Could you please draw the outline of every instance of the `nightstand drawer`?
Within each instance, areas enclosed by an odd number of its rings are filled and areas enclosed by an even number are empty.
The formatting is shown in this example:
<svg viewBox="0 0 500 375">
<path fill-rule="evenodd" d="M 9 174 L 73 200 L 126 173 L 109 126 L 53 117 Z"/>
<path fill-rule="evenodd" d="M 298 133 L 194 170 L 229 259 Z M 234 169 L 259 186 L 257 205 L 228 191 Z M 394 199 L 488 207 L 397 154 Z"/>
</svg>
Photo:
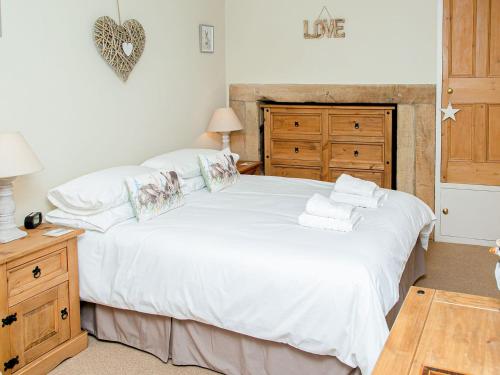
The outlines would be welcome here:
<svg viewBox="0 0 500 375">
<path fill-rule="evenodd" d="M 35 289 L 38 293 L 49 288 L 55 286 L 49 281 L 58 278 L 57 283 L 62 281 L 61 277 L 67 274 L 67 253 L 66 246 L 58 245 L 35 254 L 20 259 L 7 265 L 8 270 L 7 274 L 8 288 L 9 306 L 22 300 L 16 297 L 14 301 L 10 299 Z"/>
</svg>

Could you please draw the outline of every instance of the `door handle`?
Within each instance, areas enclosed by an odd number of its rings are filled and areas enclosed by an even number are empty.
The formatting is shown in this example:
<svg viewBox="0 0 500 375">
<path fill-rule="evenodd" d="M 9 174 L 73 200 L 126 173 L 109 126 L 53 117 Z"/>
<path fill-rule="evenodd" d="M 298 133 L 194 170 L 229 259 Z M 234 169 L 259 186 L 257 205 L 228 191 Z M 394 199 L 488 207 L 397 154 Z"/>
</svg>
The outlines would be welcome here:
<svg viewBox="0 0 500 375">
<path fill-rule="evenodd" d="M 295 153 L 299 153 L 300 150 L 299 147 L 295 147 L 294 151 Z"/>
<path fill-rule="evenodd" d="M 359 157 L 359 151 L 357 150 L 355 151 L 354 152 L 354 157 L 357 157 L 355 158 Z"/>
<path fill-rule="evenodd" d="M 62 320 L 66 320 L 68 318 L 69 314 L 67 308 L 63 308 L 65 309 L 61 310 L 61 318 Z"/>
</svg>

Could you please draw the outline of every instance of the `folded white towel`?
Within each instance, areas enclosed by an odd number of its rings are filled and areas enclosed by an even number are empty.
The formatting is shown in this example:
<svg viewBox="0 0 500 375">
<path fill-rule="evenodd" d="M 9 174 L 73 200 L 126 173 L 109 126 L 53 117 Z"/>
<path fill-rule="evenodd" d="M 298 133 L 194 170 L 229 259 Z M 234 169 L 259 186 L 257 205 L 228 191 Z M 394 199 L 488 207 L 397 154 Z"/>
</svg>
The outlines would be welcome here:
<svg viewBox="0 0 500 375">
<path fill-rule="evenodd" d="M 342 174 L 336 181 L 335 186 L 333 190 L 339 193 L 343 193 L 357 195 L 361 196 L 372 197 L 378 189 L 378 186 L 374 182 L 368 181 L 353 177 L 347 174 Z"/>
<path fill-rule="evenodd" d="M 308 201 L 306 205 L 306 213 L 311 215 L 324 217 L 337 219 L 342 220 L 346 220 L 350 219 L 352 214 L 355 207 L 349 204 L 341 203 L 334 202 L 328 198 L 320 194 L 315 193 Z"/>
<path fill-rule="evenodd" d="M 354 230 L 362 217 L 359 213 L 354 213 L 350 220 L 341 220 L 323 217 L 311 215 L 305 212 L 300 215 L 298 220 L 300 225 L 307 227 L 322 229 L 345 232 L 350 232 Z"/>
<path fill-rule="evenodd" d="M 333 191 L 330 196 L 330 199 L 336 202 L 340 203 L 344 203 L 351 204 L 358 207 L 371 208 L 378 208 L 382 206 L 385 199 L 387 195 L 384 191 L 379 189 L 375 193 L 373 197 L 369 197 L 350 194 L 340 193 Z"/>
</svg>

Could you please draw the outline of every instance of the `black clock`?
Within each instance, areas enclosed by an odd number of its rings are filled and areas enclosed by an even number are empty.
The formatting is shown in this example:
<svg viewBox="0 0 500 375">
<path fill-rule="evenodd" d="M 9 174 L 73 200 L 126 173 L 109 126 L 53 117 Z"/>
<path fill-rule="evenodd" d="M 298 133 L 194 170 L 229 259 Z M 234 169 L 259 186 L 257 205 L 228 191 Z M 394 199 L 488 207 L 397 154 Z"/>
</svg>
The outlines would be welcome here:
<svg viewBox="0 0 500 375">
<path fill-rule="evenodd" d="M 33 212 L 26 216 L 26 217 L 24 221 L 24 225 L 26 229 L 34 229 L 38 227 L 42 222 L 42 213 L 40 212 Z"/>
</svg>

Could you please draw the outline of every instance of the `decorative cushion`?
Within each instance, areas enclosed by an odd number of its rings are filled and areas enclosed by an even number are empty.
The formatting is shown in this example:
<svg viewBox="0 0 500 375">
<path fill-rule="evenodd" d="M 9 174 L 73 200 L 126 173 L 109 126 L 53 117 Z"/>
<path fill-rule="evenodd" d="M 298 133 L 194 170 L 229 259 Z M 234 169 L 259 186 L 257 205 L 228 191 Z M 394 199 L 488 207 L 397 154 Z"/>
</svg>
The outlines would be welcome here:
<svg viewBox="0 0 500 375">
<path fill-rule="evenodd" d="M 181 188 L 181 181 L 176 172 L 172 171 L 163 172 L 158 171 L 138 176 L 126 178 L 127 185 L 129 192 L 130 200 L 136 216 L 139 221 L 146 221 L 183 205 L 184 203 L 184 195 Z"/>
<path fill-rule="evenodd" d="M 141 165 L 158 170 L 175 170 L 181 178 L 186 179 L 202 176 L 198 160 L 198 155 L 215 155 L 221 152 L 220 150 L 206 149 L 182 149 L 157 156 L 146 161 Z M 233 156 L 237 162 L 240 156 L 234 153 Z"/>
<path fill-rule="evenodd" d="M 201 172 L 209 191 L 212 192 L 217 192 L 237 182 L 240 176 L 240 175 L 236 166 L 236 161 L 233 155 L 225 150 L 214 155 L 200 155 L 198 156 Z"/>
</svg>

